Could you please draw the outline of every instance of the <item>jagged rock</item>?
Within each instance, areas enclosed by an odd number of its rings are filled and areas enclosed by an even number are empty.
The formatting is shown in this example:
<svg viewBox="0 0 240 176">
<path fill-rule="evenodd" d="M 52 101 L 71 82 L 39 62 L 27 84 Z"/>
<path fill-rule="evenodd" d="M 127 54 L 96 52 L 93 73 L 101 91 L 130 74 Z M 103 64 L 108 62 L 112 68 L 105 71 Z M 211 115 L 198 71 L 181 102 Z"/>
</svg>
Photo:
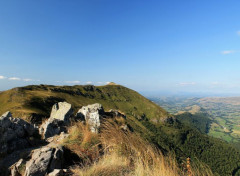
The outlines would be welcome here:
<svg viewBox="0 0 240 176">
<path fill-rule="evenodd" d="M 126 119 L 126 116 L 122 113 L 116 110 L 111 109 L 110 111 L 106 112 L 105 113 L 105 117 L 106 115 L 109 119 L 109 117 L 114 118 L 118 118 L 122 117 L 122 118 Z"/>
<path fill-rule="evenodd" d="M 23 120 L 18 118 L 13 118 L 10 112 L 5 112 L 0 118 L 0 156 L 11 152 L 16 150 L 25 148 L 30 146 L 29 145 L 28 138 L 34 135 L 37 131 L 37 130 L 34 126 Z"/>
<path fill-rule="evenodd" d="M 65 126 L 69 123 L 69 119 L 73 112 L 73 110 L 70 103 L 64 102 L 60 102 L 53 105 L 51 115 L 49 119 L 44 123 L 41 126 L 39 130 L 40 134 L 43 134 L 41 135 L 45 138 L 53 137 L 52 136 L 60 134 L 62 132 L 66 131 L 66 127 Z"/>
<path fill-rule="evenodd" d="M 34 151 L 32 155 L 32 157 L 26 164 L 26 168 L 24 176 L 45 176 L 46 174 L 51 172 L 55 170 L 53 169 L 62 169 L 63 163 L 64 162 L 63 158 L 63 154 L 64 152 L 62 147 L 58 146 L 57 148 L 53 148 L 48 146 L 44 146 L 46 147 L 43 147 Z"/>
<path fill-rule="evenodd" d="M 20 167 L 22 166 L 27 162 L 25 160 L 21 159 L 19 161 L 12 166 L 11 165 L 10 171 L 11 169 L 11 176 L 21 176 L 21 170 L 19 169 L 24 169 Z"/>
<path fill-rule="evenodd" d="M 49 119 L 44 123 L 42 124 L 39 130 L 40 131 L 40 135 L 41 133 L 45 139 L 51 137 L 55 135 L 57 135 L 64 131 L 66 131 L 66 126 L 65 128 L 66 123 L 63 121 L 56 119 Z"/>
<path fill-rule="evenodd" d="M 0 120 L 3 120 L 1 119 L 12 117 L 12 115 L 10 111 L 5 112 L 2 116 L 1 114 Z"/>
<path fill-rule="evenodd" d="M 76 117 L 84 120 L 89 124 L 91 132 L 95 133 L 99 133 L 98 132 L 100 125 L 100 119 L 103 114 L 104 116 L 104 110 L 101 104 L 98 103 L 90 105 L 86 106 L 83 106 L 77 113 Z"/>
<path fill-rule="evenodd" d="M 50 117 L 50 119 L 57 119 L 62 121 L 66 121 L 69 120 L 69 119 L 73 112 L 73 110 L 71 106 L 72 105 L 66 102 L 60 102 L 58 103 L 57 103 L 53 105 Z"/>
</svg>

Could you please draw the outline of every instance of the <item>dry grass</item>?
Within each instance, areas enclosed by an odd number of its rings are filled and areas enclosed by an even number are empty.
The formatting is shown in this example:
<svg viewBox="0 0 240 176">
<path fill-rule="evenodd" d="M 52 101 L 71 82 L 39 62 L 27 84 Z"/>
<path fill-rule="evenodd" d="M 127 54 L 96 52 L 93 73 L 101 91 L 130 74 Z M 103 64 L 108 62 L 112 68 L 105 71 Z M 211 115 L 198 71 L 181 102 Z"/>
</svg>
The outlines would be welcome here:
<svg viewBox="0 0 240 176">
<path fill-rule="evenodd" d="M 83 167 L 85 168 L 76 167 L 72 169 L 74 175 L 79 176 L 108 176 L 119 175 L 123 176 L 128 174 L 130 170 L 129 167 L 129 162 L 127 158 L 119 156 L 117 153 L 113 153 L 109 154 L 106 154 L 97 162 L 89 166 Z"/>
<path fill-rule="evenodd" d="M 199 162 L 191 163 L 188 169 L 185 164 L 179 168 L 174 157 L 169 156 L 165 156 L 157 149 L 137 135 L 128 131 L 123 131 L 117 124 L 112 121 L 109 121 L 104 123 L 100 133 L 97 135 L 90 132 L 87 126 L 86 126 L 81 123 L 76 124 L 69 129 L 70 134 L 69 138 L 64 142 L 66 146 L 86 160 L 83 164 L 72 168 L 72 172 L 77 176 L 211 176 L 213 175 L 208 167 Z"/>
<path fill-rule="evenodd" d="M 122 156 L 126 157 L 129 162 L 129 167 L 131 168 L 131 172 L 127 175 L 134 175 L 143 176 L 148 175 L 157 176 L 161 175 L 168 176 L 178 175 L 179 170 L 176 164 L 174 159 L 171 159 L 167 157 L 163 157 L 160 151 L 155 148 L 145 141 L 139 136 L 133 133 L 121 130 L 115 123 L 108 122 L 103 125 L 104 127 L 102 131 L 100 139 L 105 149 L 109 152 L 115 152 Z"/>
<path fill-rule="evenodd" d="M 79 156 L 85 162 L 82 164 L 86 165 L 89 164 L 93 162 L 98 158 L 99 158 L 99 152 L 100 154 L 99 146 L 100 142 L 98 138 L 98 135 L 93 133 L 89 131 L 89 127 L 80 122 L 78 122 L 69 128 L 69 134 L 70 134 L 68 138 L 64 139 L 63 144 L 65 146 L 71 150 Z"/>
</svg>

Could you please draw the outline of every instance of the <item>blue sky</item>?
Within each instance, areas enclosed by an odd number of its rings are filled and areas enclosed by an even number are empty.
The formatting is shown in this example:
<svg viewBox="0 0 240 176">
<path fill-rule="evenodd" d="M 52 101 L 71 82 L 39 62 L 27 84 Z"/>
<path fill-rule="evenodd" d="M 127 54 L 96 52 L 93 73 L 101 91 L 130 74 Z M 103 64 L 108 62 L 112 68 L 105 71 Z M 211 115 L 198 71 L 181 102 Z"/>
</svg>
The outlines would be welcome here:
<svg viewBox="0 0 240 176">
<path fill-rule="evenodd" d="M 203 92 L 224 93 L 233 93 L 240 94 L 240 14 L 239 10 L 240 1 L 236 0 L 198 0 L 161 0 L 68 0 L 43 0 L 39 1 L 25 0 L 6 0 L 0 2 L 0 90 L 5 90 L 13 87 L 31 84 L 46 84 L 67 85 L 92 83 L 98 85 L 111 81 L 118 83 L 139 91 Z"/>
</svg>

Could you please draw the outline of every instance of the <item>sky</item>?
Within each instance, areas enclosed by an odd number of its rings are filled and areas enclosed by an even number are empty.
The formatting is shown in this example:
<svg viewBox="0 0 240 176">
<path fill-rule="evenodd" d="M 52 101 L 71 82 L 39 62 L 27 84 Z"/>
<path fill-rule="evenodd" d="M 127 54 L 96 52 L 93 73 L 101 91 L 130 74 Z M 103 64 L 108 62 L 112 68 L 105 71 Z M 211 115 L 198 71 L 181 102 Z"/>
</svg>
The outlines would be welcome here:
<svg viewBox="0 0 240 176">
<path fill-rule="evenodd" d="M 67 0 L 43 0 L 39 1 L 27 0 L 0 0 L 0 90 L 4 90 L 19 86 L 34 84 L 68 85 L 83 84 L 101 85 L 111 81 L 128 87 L 138 91 L 180 92 L 223 93 L 240 94 L 240 0 L 181 0 Z"/>
</svg>

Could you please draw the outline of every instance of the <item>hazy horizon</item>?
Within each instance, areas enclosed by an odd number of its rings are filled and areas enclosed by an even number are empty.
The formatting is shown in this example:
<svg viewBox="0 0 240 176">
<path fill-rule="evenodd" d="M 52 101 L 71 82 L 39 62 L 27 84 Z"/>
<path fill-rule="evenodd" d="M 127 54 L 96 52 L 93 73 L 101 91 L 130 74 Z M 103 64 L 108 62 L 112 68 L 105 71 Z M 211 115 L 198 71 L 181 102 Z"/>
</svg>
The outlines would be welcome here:
<svg viewBox="0 0 240 176">
<path fill-rule="evenodd" d="M 32 84 L 68 85 L 83 84 L 103 85 L 107 82 L 112 81 L 140 92 L 163 92 L 176 94 L 180 93 L 193 94 L 222 95 L 240 95 L 240 24 L 238 23 L 240 15 L 239 10 L 240 2 L 236 0 L 228 1 L 221 0 L 215 1 L 183 1 L 171 0 L 158 1 L 118 0 L 114 1 L 108 0 L 74 1 L 36 1 L 22 0 L 0 1 L 0 21 L 1 25 L 0 32 L 0 91 L 16 87 Z"/>
</svg>

